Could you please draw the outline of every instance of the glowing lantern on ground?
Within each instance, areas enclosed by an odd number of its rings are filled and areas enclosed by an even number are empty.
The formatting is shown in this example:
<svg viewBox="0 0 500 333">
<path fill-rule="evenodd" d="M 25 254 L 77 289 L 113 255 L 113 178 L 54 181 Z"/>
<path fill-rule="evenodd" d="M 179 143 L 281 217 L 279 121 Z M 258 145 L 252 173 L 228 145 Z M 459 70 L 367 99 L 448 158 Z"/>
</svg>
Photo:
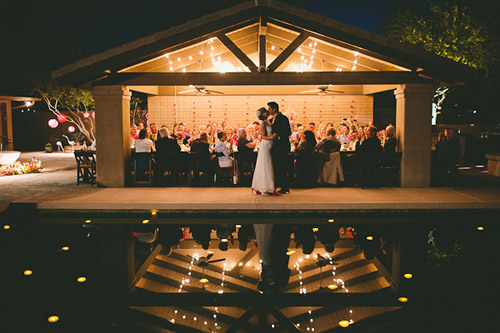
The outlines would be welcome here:
<svg viewBox="0 0 500 333">
<path fill-rule="evenodd" d="M 83 115 L 86 119 L 87 118 L 90 116 L 90 113 L 86 111 L 83 113 Z"/>
<path fill-rule="evenodd" d="M 74 126 L 69 126 L 68 128 L 68 132 L 72 133 L 76 131 L 74 130 L 76 130 Z"/>
<path fill-rule="evenodd" d="M 63 113 L 59 113 L 57 117 L 57 119 L 59 123 L 62 123 L 66 122 L 67 118 L 67 116 Z"/>
<path fill-rule="evenodd" d="M 57 128 L 59 124 L 59 122 L 55 119 L 50 119 L 48 122 L 49 127 L 53 128 Z"/>
</svg>

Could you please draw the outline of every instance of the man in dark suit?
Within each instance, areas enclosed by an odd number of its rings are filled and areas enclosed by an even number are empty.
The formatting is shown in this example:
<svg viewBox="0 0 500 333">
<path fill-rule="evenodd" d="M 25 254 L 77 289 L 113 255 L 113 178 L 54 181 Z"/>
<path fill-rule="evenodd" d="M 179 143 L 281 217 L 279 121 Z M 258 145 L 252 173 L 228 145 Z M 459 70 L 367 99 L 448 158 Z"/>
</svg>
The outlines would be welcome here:
<svg viewBox="0 0 500 333">
<path fill-rule="evenodd" d="M 286 194 L 289 193 L 289 186 L 288 173 L 290 145 L 289 137 L 291 134 L 289 119 L 279 111 L 279 105 L 275 102 L 268 102 L 268 111 L 274 118 L 272 126 L 273 134 L 275 138 L 271 153 L 272 155 L 275 179 L 275 186 L 281 188 L 278 192 L 282 194 Z"/>
</svg>

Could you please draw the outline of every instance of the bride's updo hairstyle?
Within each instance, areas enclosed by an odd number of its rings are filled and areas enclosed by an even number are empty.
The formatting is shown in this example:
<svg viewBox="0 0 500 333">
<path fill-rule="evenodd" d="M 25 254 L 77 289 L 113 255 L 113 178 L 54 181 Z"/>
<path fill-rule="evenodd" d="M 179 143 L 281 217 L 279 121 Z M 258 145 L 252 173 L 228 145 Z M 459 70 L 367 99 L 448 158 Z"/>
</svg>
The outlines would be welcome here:
<svg viewBox="0 0 500 333">
<path fill-rule="evenodd" d="M 258 119 L 262 120 L 266 120 L 267 118 L 267 116 L 264 116 L 264 113 L 268 112 L 266 111 L 268 110 L 264 107 L 259 108 L 256 112 L 256 116 L 257 114 Z"/>
</svg>

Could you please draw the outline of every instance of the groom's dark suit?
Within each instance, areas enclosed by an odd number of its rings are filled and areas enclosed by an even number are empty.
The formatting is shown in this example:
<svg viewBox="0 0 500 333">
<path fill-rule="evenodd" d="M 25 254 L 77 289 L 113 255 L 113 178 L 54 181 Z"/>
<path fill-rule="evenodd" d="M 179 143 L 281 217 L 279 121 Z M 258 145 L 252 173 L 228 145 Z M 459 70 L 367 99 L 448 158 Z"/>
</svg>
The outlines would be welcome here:
<svg viewBox="0 0 500 333">
<path fill-rule="evenodd" d="M 290 145 L 289 137 L 291 134 L 291 130 L 289 121 L 287 117 L 281 113 L 278 113 L 275 117 L 272 127 L 273 133 L 277 134 L 278 138 L 274 142 L 271 153 L 273 161 L 275 180 L 275 186 L 280 187 L 284 191 L 289 191 L 289 185 L 288 174 Z"/>
</svg>

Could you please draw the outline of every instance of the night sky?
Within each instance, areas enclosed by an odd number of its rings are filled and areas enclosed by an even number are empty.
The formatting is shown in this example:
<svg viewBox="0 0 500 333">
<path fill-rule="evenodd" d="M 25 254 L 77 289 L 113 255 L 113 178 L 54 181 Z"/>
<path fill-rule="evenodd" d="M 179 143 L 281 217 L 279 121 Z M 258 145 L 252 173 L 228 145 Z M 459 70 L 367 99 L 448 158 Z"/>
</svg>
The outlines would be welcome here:
<svg viewBox="0 0 500 333">
<path fill-rule="evenodd" d="M 0 21 L 0 39 L 2 43 L 0 55 L 0 94 L 22 95 L 30 93 L 31 81 L 43 72 L 47 72 L 79 59 L 140 38 L 235 4 L 236 0 L 185 0 L 101 1 L 91 0 L 83 1 L 50 0 L 46 1 L 9 1 L 2 5 L 4 15 Z M 291 0 L 293 5 L 372 31 L 379 32 L 379 27 L 397 6 L 423 8 L 424 0 L 399 1 L 395 0 L 369 1 L 365 0 L 351 1 Z"/>
</svg>

